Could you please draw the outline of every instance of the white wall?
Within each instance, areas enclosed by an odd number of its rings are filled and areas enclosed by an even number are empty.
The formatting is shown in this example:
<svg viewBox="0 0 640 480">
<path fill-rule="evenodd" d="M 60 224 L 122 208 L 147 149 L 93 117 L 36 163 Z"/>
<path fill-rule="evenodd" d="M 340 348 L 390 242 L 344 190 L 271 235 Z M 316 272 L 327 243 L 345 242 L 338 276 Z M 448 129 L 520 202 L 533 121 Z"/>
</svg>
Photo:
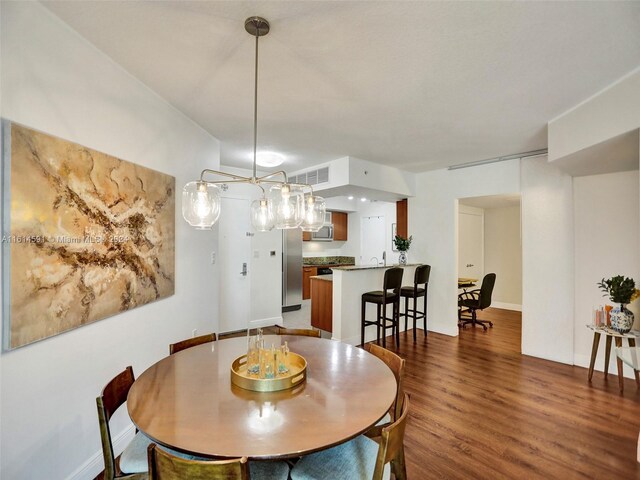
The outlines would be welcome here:
<svg viewBox="0 0 640 480">
<path fill-rule="evenodd" d="M 93 478 L 102 468 L 101 451 L 95 399 L 106 382 L 129 364 L 137 375 L 168 353 L 168 343 L 191 336 L 194 327 L 202 332 L 215 331 L 217 326 L 218 282 L 216 269 L 208 261 L 210 252 L 217 249 L 217 232 L 193 231 L 181 218 L 179 196 L 176 202 L 176 283 L 174 296 L 4 354 L 0 357 L 1 387 L 1 433 L 0 478 L 13 480 L 34 479 Z M 219 143 L 88 43 L 36 2 L 1 2 L 1 116 L 40 130 L 175 176 L 178 190 L 188 181 L 196 178 L 203 167 L 217 167 L 219 163 Z M 125 431 L 124 439 L 132 433 L 124 414 L 112 426 L 115 437 Z"/>
<path fill-rule="evenodd" d="M 523 293 L 522 353 L 528 355 L 571 364 L 573 360 L 573 300 L 574 296 L 573 271 L 573 205 L 571 177 L 563 173 L 543 156 L 522 160 L 522 217 Z"/>
<path fill-rule="evenodd" d="M 640 195 L 640 181 L 638 171 L 573 178 L 575 214 L 575 312 L 574 337 L 574 364 L 588 367 L 590 359 L 593 333 L 584 326 L 591 322 L 591 313 L 594 306 L 612 304 L 608 298 L 603 296 L 596 284 L 603 278 L 609 278 L 615 275 L 624 275 L 640 281 L 640 208 L 638 202 Z M 604 335 L 601 340 L 596 366 L 597 370 L 603 370 L 604 362 Z M 636 301 L 630 306 L 636 317 L 635 329 L 640 326 L 640 302 Z M 616 372 L 614 355 L 612 355 L 609 371 Z M 627 369 L 626 374 L 632 376 L 631 369 Z"/>
<path fill-rule="evenodd" d="M 426 263 L 432 266 L 428 298 L 429 306 L 429 329 L 444 334 L 457 335 L 457 278 L 458 198 L 515 193 L 520 192 L 520 159 L 457 170 L 439 170 L 416 174 L 416 196 L 409 199 L 409 232 L 414 238 L 410 253 L 410 261 Z"/>
<path fill-rule="evenodd" d="M 492 298 L 494 307 L 522 310 L 522 252 L 520 214 L 520 206 L 514 206 L 484 209 L 484 273 L 496 272 L 497 279 L 494 289 Z"/>
</svg>

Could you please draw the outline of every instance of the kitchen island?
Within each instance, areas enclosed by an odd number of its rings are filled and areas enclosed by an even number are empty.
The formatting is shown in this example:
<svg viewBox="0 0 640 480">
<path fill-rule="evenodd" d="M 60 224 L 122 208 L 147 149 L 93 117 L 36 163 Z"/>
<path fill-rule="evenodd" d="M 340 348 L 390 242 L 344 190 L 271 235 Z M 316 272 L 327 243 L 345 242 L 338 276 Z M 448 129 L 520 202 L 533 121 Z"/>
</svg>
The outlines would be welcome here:
<svg viewBox="0 0 640 480">
<path fill-rule="evenodd" d="M 404 269 L 402 286 L 413 286 L 415 268 L 421 264 L 409 264 L 407 265 L 370 266 L 346 266 L 333 268 L 332 283 L 332 338 L 353 345 L 360 345 L 361 313 L 361 300 L 362 294 L 369 291 L 382 290 L 385 270 L 398 266 Z M 365 330 L 365 341 L 371 341 L 376 339 L 376 328 L 372 326 Z M 375 318 L 375 305 L 367 304 L 367 319 Z M 387 305 L 388 311 L 387 316 L 391 316 L 391 305 Z M 400 325 L 400 330 L 404 331 L 404 319 Z M 404 312 L 404 301 L 401 301 L 401 312 Z M 386 333 L 391 334 L 390 329 Z"/>
</svg>

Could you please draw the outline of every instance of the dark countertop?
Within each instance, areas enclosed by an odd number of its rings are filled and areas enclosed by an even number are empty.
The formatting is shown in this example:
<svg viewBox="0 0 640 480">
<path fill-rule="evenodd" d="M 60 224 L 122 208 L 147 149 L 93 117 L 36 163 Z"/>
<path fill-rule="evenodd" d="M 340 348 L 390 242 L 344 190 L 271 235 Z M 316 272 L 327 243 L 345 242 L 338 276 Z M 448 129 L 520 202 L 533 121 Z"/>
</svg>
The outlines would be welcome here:
<svg viewBox="0 0 640 480">
<path fill-rule="evenodd" d="M 395 264 L 391 264 L 386 266 L 370 265 L 346 266 L 333 267 L 337 270 L 347 271 L 378 269 L 386 269 L 394 267 L 412 267 L 422 265 L 420 264 L 407 264 L 403 265 Z"/>
<path fill-rule="evenodd" d="M 325 267 L 338 266 L 355 265 L 355 257 L 343 256 L 326 256 L 324 257 L 303 257 L 303 266 L 321 266 Z"/>
</svg>

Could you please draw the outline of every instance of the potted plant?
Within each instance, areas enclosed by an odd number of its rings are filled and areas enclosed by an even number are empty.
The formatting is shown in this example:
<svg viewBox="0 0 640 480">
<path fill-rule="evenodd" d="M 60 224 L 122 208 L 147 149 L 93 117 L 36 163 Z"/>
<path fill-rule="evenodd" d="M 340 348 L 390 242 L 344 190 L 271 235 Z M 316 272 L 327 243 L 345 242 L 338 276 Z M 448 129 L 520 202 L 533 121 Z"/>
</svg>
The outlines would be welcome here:
<svg viewBox="0 0 640 480">
<path fill-rule="evenodd" d="M 608 296 L 612 302 L 619 304 L 619 307 L 614 308 L 611 312 L 611 325 L 614 330 L 620 333 L 628 333 L 631 329 L 634 322 L 634 315 L 626 307 L 636 296 L 635 280 L 619 275 L 608 279 L 603 279 L 598 284 L 599 288 Z"/>
<path fill-rule="evenodd" d="M 397 235 L 393 239 L 396 249 L 400 252 L 399 259 L 399 264 L 403 265 L 407 265 L 407 258 L 406 253 L 409 249 L 412 241 L 412 235 L 407 238 Z"/>
</svg>

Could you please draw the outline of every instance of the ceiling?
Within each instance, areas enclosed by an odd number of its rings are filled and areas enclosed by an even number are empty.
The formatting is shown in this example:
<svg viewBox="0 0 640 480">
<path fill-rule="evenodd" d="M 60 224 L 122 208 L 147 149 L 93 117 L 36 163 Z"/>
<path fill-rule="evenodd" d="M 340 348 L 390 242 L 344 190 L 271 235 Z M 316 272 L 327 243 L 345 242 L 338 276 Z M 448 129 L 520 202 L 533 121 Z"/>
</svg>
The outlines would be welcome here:
<svg viewBox="0 0 640 480">
<path fill-rule="evenodd" d="M 259 14 L 271 22 L 271 33 L 260 40 L 259 149 L 278 151 L 288 158 L 283 167 L 292 171 L 345 156 L 352 156 L 413 171 L 421 171 L 547 147 L 546 123 L 640 65 L 640 2 L 505 2 L 339 1 L 228 2 L 224 1 L 43 1 L 50 10 L 114 60 L 221 141 L 221 161 L 226 165 L 249 168 L 252 144 L 253 40 L 244 30 L 244 19 Z"/>
</svg>

